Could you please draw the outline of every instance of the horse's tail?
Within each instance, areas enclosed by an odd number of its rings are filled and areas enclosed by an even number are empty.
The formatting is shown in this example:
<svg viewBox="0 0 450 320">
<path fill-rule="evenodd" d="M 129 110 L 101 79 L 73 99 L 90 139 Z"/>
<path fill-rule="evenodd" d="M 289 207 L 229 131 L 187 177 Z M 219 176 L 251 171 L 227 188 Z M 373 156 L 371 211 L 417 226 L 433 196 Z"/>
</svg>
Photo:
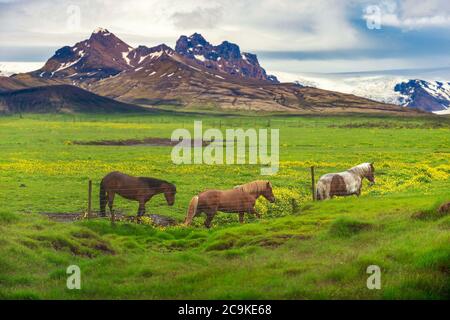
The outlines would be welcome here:
<svg viewBox="0 0 450 320">
<path fill-rule="evenodd" d="M 188 226 L 192 223 L 192 221 L 196 214 L 198 205 L 199 198 L 198 196 L 194 196 L 190 202 L 188 209 L 186 218 L 184 223 L 187 227 Z"/>
<path fill-rule="evenodd" d="M 320 192 L 318 188 L 316 190 L 316 200 L 320 201 L 321 199 L 322 201 L 322 197 Z"/>
<path fill-rule="evenodd" d="M 106 195 L 106 191 L 104 185 L 104 181 L 102 180 L 100 184 L 99 198 L 100 212 L 100 216 L 105 216 L 106 214 L 106 206 L 107 202 Z"/>
<path fill-rule="evenodd" d="M 325 199 L 324 188 L 323 182 L 320 180 L 319 180 L 316 186 L 316 200 L 319 201 L 323 200 Z"/>
</svg>

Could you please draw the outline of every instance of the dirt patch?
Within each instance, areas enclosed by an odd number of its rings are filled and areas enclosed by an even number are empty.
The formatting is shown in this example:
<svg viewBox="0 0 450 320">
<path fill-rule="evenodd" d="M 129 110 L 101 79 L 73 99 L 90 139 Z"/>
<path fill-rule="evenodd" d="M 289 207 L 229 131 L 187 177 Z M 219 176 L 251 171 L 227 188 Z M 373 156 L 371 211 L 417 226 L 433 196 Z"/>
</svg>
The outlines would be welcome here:
<svg viewBox="0 0 450 320">
<path fill-rule="evenodd" d="M 105 241 L 98 237 L 95 237 L 90 239 L 84 238 L 80 238 L 69 235 L 53 235 L 46 234 L 33 237 L 33 241 L 36 241 L 42 245 L 49 247 L 57 251 L 64 251 L 69 252 L 73 255 L 91 258 L 98 256 L 98 254 L 109 254 L 114 255 L 115 253 L 114 249 L 110 245 L 109 243 Z"/>
<path fill-rule="evenodd" d="M 41 214 L 46 216 L 51 220 L 59 222 L 72 222 L 83 219 L 83 218 L 85 214 L 83 213 L 41 213 Z"/>
<path fill-rule="evenodd" d="M 421 220 L 436 220 L 450 214 L 450 202 L 446 202 L 441 205 L 440 206 L 437 210 L 435 209 L 424 210 L 414 213 L 411 217 L 411 218 Z"/>
<path fill-rule="evenodd" d="M 51 220 L 64 223 L 77 221 L 87 219 L 87 213 L 40 213 L 46 216 Z M 145 221 L 145 218 L 149 218 L 152 225 L 164 227 L 177 225 L 178 223 L 176 220 L 166 216 L 155 214 L 149 214 L 143 216 Z M 130 216 L 123 214 L 125 213 L 117 212 L 115 214 L 115 221 L 120 222 L 120 221 L 131 222 L 138 222 L 135 216 Z M 93 213 L 90 219 L 104 219 L 109 220 L 111 216 L 102 217 L 98 216 L 98 213 Z"/>
<path fill-rule="evenodd" d="M 178 224 L 178 223 L 176 220 L 169 217 L 164 216 L 156 214 L 150 214 L 149 216 L 152 220 L 152 222 L 154 225 L 166 227 L 167 226 L 174 226 Z"/>
<path fill-rule="evenodd" d="M 109 254 L 114 255 L 115 253 L 115 251 L 111 248 L 110 247 L 107 243 L 101 242 L 99 242 L 94 245 L 93 244 L 93 249 L 100 251 L 105 254 Z"/>
<path fill-rule="evenodd" d="M 300 235 L 287 234 L 283 235 L 277 235 L 272 237 L 266 238 L 258 239 L 252 243 L 260 246 L 270 248 L 276 248 L 282 245 L 286 242 L 291 239 L 304 240 L 308 240 L 312 238 L 311 236 L 307 235 Z"/>
<path fill-rule="evenodd" d="M 167 138 L 155 138 L 149 137 L 151 138 L 138 139 L 116 140 L 109 140 L 87 141 L 72 141 L 72 144 L 76 145 L 99 146 L 174 146 L 179 144 L 179 141 L 173 141 Z M 186 144 L 186 146 L 191 146 L 198 145 L 201 143 L 203 147 L 208 146 L 212 141 L 206 141 L 190 140 L 192 141 L 183 140 L 183 144 Z"/>
<path fill-rule="evenodd" d="M 358 234 L 364 231 L 368 231 L 373 229 L 374 227 L 372 224 L 355 220 L 348 218 L 340 218 L 332 223 L 331 228 L 330 226 L 329 232 L 332 236 L 344 238 L 350 237 L 354 235 Z"/>
<path fill-rule="evenodd" d="M 450 214 L 450 202 L 445 202 L 447 203 L 443 203 L 440 207 L 439 206 L 438 213 L 443 216 L 444 215 Z"/>
</svg>

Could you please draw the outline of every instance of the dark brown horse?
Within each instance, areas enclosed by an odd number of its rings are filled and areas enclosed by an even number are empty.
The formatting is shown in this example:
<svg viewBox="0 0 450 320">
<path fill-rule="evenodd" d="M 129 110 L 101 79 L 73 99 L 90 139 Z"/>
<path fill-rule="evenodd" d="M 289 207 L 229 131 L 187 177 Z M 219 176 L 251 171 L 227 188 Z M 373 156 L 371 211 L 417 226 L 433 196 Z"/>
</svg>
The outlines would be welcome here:
<svg viewBox="0 0 450 320">
<path fill-rule="evenodd" d="M 139 219 L 145 212 L 145 204 L 155 195 L 163 193 L 169 206 L 173 205 L 175 201 L 176 187 L 169 182 L 157 179 L 144 177 L 134 177 L 118 172 L 111 172 L 103 178 L 100 184 L 100 191 L 99 195 L 100 205 L 100 216 L 106 216 L 106 210 L 105 210 L 107 202 L 110 210 L 112 219 L 114 219 L 113 208 L 113 202 L 116 193 L 125 198 L 131 200 L 139 201 L 139 207 L 137 215 Z"/>
<path fill-rule="evenodd" d="M 244 213 L 253 214 L 260 218 L 260 214 L 254 208 L 257 198 L 261 195 L 271 202 L 275 201 L 270 183 L 264 182 L 264 185 L 261 184 L 258 192 L 250 193 L 238 188 L 230 190 L 220 191 L 222 190 L 209 190 L 201 193 L 197 196 L 193 197 L 190 203 L 185 221 L 185 225 L 190 225 L 194 217 L 204 213 L 206 214 L 205 226 L 210 229 L 211 223 L 218 210 L 219 211 L 229 213 L 238 213 L 240 222 L 243 223 Z"/>
</svg>

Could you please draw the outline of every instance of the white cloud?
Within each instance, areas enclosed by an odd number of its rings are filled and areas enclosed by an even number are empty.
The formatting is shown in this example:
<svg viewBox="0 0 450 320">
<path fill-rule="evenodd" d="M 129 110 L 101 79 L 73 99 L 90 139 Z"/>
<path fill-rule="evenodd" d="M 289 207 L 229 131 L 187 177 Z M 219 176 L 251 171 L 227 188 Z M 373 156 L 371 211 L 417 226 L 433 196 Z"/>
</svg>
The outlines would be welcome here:
<svg viewBox="0 0 450 320">
<path fill-rule="evenodd" d="M 180 34 L 189 34 L 195 31 L 203 33 L 207 38 L 216 43 L 226 39 L 240 44 L 247 50 L 329 50 L 369 46 L 350 22 L 348 6 L 351 1 L 340 1 L 338 5 L 334 0 L 287 0 L 283 1 L 269 0 L 254 1 L 220 0 L 201 1 L 187 0 L 150 1 L 138 0 L 117 1 L 109 0 L 61 0 L 57 2 L 48 0 L 21 0 L 12 3 L 0 4 L 0 19 L 2 23 L 2 34 L 0 45 L 16 45 L 24 42 L 42 45 L 59 45 L 73 39 L 88 35 L 95 27 L 102 26 L 121 36 L 130 35 L 135 44 L 153 44 L 157 41 L 163 41 L 172 44 Z M 73 29 L 73 16 L 67 10 L 70 5 L 78 5 L 80 14 L 80 27 Z"/>
<path fill-rule="evenodd" d="M 383 33 L 368 32 L 360 23 L 364 6 L 376 4 L 381 8 L 381 25 L 396 27 L 399 34 L 410 34 L 401 31 L 425 28 L 450 26 L 450 1 L 446 0 L 285 0 L 207 0 L 126 0 L 0 0 L 0 47 L 60 47 L 73 44 L 88 37 L 95 27 L 105 27 L 131 45 L 135 46 L 141 44 L 149 46 L 164 43 L 173 46 L 180 35 L 201 32 L 209 42 L 216 44 L 226 40 L 239 44 L 243 51 L 300 51 L 312 55 L 322 52 L 331 54 L 325 58 L 308 58 L 269 60 L 260 58 L 261 64 L 269 70 L 335 72 L 398 68 L 408 68 L 430 64 L 434 67 L 441 63 L 446 66 L 450 64 L 448 59 L 427 59 L 424 54 L 435 53 L 436 49 L 416 51 L 425 53 L 415 61 L 408 59 L 408 54 L 416 43 L 409 43 L 407 37 L 401 37 L 401 42 L 395 42 L 396 37 L 384 37 Z M 357 51 L 372 52 L 371 59 L 348 58 Z M 72 4 L 79 7 L 79 26 L 74 29 L 73 16 L 78 10 L 67 10 Z M 443 41 L 447 40 L 448 28 L 442 32 Z M 350 53 L 342 60 L 338 52 Z M 408 52 L 401 51 L 406 42 Z M 3 55 L 2 60 L 9 60 L 10 56 Z M 423 47 L 423 41 L 417 44 Z M 46 58 L 41 55 L 39 60 Z"/>
<path fill-rule="evenodd" d="M 377 15 L 379 15 L 381 26 L 388 26 L 400 28 L 406 30 L 412 30 L 424 28 L 440 28 L 450 26 L 450 2 L 447 0 L 429 0 L 425 1 L 421 0 L 405 0 L 401 1 L 391 0 L 382 0 L 377 3 L 372 2 L 367 5 L 378 7 L 379 11 L 372 11 L 363 15 L 363 19 L 377 19 Z"/>
</svg>

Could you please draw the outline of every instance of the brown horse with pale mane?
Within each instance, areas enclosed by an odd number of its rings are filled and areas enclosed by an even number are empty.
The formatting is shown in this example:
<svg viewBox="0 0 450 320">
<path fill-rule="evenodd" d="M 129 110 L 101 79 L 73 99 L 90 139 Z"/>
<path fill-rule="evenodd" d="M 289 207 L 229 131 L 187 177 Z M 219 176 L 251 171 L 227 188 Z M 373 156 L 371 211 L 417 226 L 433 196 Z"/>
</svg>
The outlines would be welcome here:
<svg viewBox="0 0 450 320">
<path fill-rule="evenodd" d="M 275 201 L 271 183 L 267 181 L 256 181 L 246 185 L 236 187 L 235 189 L 229 190 L 209 190 L 201 193 L 197 196 L 193 197 L 189 205 L 185 221 L 185 225 L 190 225 L 194 217 L 198 216 L 202 213 L 206 214 L 205 226 L 210 229 L 211 223 L 218 210 L 219 211 L 229 213 L 238 213 L 240 222 L 242 223 L 244 218 L 244 213 L 253 214 L 259 218 L 260 218 L 260 214 L 254 208 L 257 199 L 262 196 L 271 202 Z"/>
<path fill-rule="evenodd" d="M 260 196 L 264 196 L 268 201 L 272 203 L 275 202 L 275 198 L 273 194 L 272 185 L 269 181 L 265 180 L 258 180 L 252 182 L 234 187 L 234 189 L 241 190 L 250 194 L 256 197 L 256 201 Z M 239 213 L 239 219 L 240 223 L 244 223 L 244 213 Z"/>
<path fill-rule="evenodd" d="M 118 172 L 111 172 L 103 178 L 100 184 L 99 201 L 100 199 L 100 216 L 106 216 L 106 204 L 108 204 L 112 217 L 114 220 L 113 205 L 115 194 L 117 194 L 129 200 L 134 200 L 139 202 L 139 207 L 137 215 L 139 220 L 145 213 L 145 204 L 155 195 L 163 193 L 169 206 L 173 205 L 175 201 L 176 188 L 173 184 L 166 181 L 153 178 L 143 177 L 134 177 Z"/>
</svg>

